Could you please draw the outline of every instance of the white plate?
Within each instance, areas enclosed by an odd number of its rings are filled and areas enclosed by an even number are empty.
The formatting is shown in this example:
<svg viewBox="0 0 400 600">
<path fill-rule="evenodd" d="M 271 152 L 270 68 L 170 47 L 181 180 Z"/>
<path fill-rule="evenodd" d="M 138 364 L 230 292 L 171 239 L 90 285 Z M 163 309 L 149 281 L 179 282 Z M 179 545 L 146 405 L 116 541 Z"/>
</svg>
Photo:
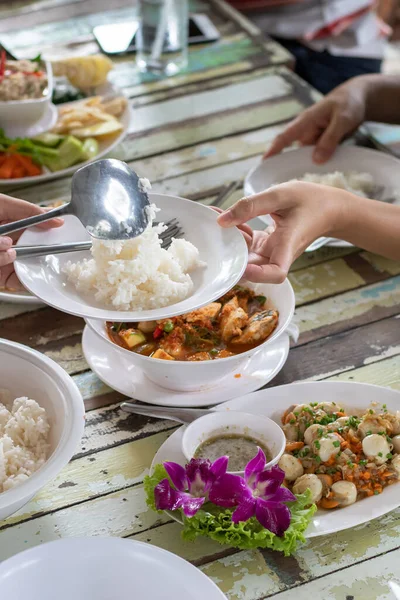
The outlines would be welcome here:
<svg viewBox="0 0 400 600">
<path fill-rule="evenodd" d="M 244 195 L 250 195 L 264 191 L 273 185 L 301 177 L 306 173 L 322 174 L 337 171 L 345 172 L 352 171 L 371 173 L 377 186 L 384 186 L 386 193 L 384 197 L 390 197 L 395 189 L 400 191 L 400 163 L 398 159 L 385 153 L 374 150 L 352 146 L 341 146 L 327 163 L 320 165 L 315 164 L 312 159 L 313 147 L 305 147 L 288 151 L 263 161 L 251 170 L 246 177 L 244 183 Z M 335 247 L 351 247 L 350 243 L 340 240 L 326 244 Z M 259 217 L 269 226 L 272 222 L 272 218 L 268 215 Z"/>
<path fill-rule="evenodd" d="M 31 600 L 122 600 L 178 600 L 184 598 L 188 600 L 226 600 L 226 596 L 218 588 L 204 573 L 183 559 L 167 551 L 151 545 L 128 539 L 95 537 L 64 539 L 41 545 L 25 551 L 3 562 L 0 566 L 0 597 L 9 600 L 21 600 L 25 598 Z"/>
<path fill-rule="evenodd" d="M 55 172 L 51 172 L 44 167 L 42 174 L 36 176 L 12 179 L 0 179 L 0 187 L 9 186 L 15 186 L 23 184 L 27 184 L 40 183 L 73 174 L 79 168 L 103 157 L 112 151 L 122 140 L 128 131 L 131 119 L 131 109 L 129 103 L 119 120 L 123 126 L 121 132 L 111 139 L 106 141 L 99 141 L 99 152 L 93 159 L 73 165 L 72 167 Z M 73 106 L 83 101 L 78 100 L 73 102 L 60 104 L 56 107 L 52 105 L 57 112 L 59 108 Z M 35 131 L 29 135 L 23 137 L 29 137 L 39 134 Z M 55 125 L 56 119 L 46 130 L 50 129 Z"/>
<path fill-rule="evenodd" d="M 53 103 L 49 103 L 46 111 L 43 116 L 39 121 L 27 128 L 22 128 L 13 123 L 13 125 L 8 127 L 7 132 L 8 137 L 12 138 L 19 137 L 26 137 L 30 138 L 52 129 L 56 123 L 58 116 L 58 112 L 57 108 Z M 21 178 L 16 180 L 8 180 L 9 181 L 21 181 Z M 6 180 L 1 180 L 2 184 Z"/>
<path fill-rule="evenodd" d="M 286 362 L 289 350 L 289 337 L 287 333 L 283 333 L 273 345 L 269 346 L 252 356 L 238 373 L 240 377 L 231 374 L 220 380 L 216 386 L 203 389 L 197 392 L 178 392 L 166 389 L 153 383 L 145 377 L 142 371 L 119 353 L 110 351 L 109 345 L 86 326 L 83 333 L 82 344 L 84 356 L 90 367 L 105 384 L 122 394 L 150 404 L 169 406 L 201 407 L 215 405 L 249 393 L 263 386 L 273 379 L 280 371 Z"/>
<path fill-rule="evenodd" d="M 280 419 L 284 411 L 291 405 L 314 402 L 337 402 L 345 408 L 369 409 L 372 403 L 386 404 L 389 411 L 395 411 L 400 410 L 400 393 L 390 389 L 368 384 L 343 382 L 307 382 L 286 385 L 266 389 L 231 401 L 217 407 L 216 410 L 236 410 L 266 416 L 280 423 Z M 400 482 L 387 488 L 379 495 L 364 499 L 352 505 L 337 511 L 317 511 L 305 535 L 309 538 L 333 533 L 360 525 L 385 514 L 397 508 L 400 504 Z M 159 450 L 153 460 L 151 472 L 156 464 L 171 460 L 185 465 L 185 458 L 181 449 L 183 427 L 169 437 Z"/>
<path fill-rule="evenodd" d="M 238 228 L 224 229 L 217 224 L 217 213 L 204 205 L 177 197 L 150 193 L 150 200 L 160 208 L 157 219 L 165 222 L 175 217 L 179 220 L 185 234 L 185 239 L 192 242 L 199 250 L 201 260 L 207 263 L 205 267 L 196 269 L 191 275 L 194 283 L 194 289 L 191 295 L 181 302 L 159 309 L 144 311 L 117 311 L 97 303 L 92 295 L 86 297 L 78 292 L 62 271 L 64 265 L 69 261 L 77 261 L 91 255 L 89 251 L 70 254 L 62 254 L 19 260 L 15 261 L 15 270 L 19 279 L 26 289 L 47 304 L 64 312 L 78 316 L 106 321 L 129 321 L 156 320 L 186 313 L 205 305 L 222 296 L 239 281 L 246 267 L 248 251 L 245 241 Z M 55 244 L 85 240 L 91 238 L 86 230 L 74 216 L 67 216 L 62 227 L 46 231 L 35 228 L 26 230 L 18 241 L 18 245 Z"/>
<path fill-rule="evenodd" d="M 41 301 L 37 298 L 28 292 L 18 291 L 20 292 L 4 291 L 0 290 L 0 302 L 4 302 L 18 304 L 29 304 L 42 305 Z"/>
</svg>

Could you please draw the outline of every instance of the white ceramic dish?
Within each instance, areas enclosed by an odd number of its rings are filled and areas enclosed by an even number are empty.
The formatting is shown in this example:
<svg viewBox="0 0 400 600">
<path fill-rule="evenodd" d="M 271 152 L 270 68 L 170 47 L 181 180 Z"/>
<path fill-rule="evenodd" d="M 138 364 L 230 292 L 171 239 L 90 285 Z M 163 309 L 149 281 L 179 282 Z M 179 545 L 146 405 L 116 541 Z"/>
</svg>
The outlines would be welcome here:
<svg viewBox="0 0 400 600">
<path fill-rule="evenodd" d="M 14 122 L 11 127 L 8 128 L 8 137 L 12 138 L 19 137 L 26 137 L 31 138 L 52 129 L 56 124 L 58 116 L 58 112 L 57 108 L 53 103 L 49 103 L 44 114 L 41 119 L 29 127 L 21 126 Z"/>
<path fill-rule="evenodd" d="M 0 127 L 4 130 L 6 135 L 10 137 L 26 136 L 25 132 L 45 118 L 51 104 L 53 91 L 53 80 L 52 67 L 50 62 L 46 61 L 44 63 L 48 80 L 47 93 L 40 98 L 28 99 L 9 101 L 0 101 Z"/>
<path fill-rule="evenodd" d="M 99 338 L 92 330 L 86 327 L 83 334 L 82 345 L 84 355 L 90 367 L 105 384 L 124 395 L 147 403 L 162 406 L 204 407 L 218 404 L 249 393 L 262 387 L 274 378 L 281 370 L 286 362 L 289 351 L 289 337 L 285 331 L 272 345 L 262 348 L 259 352 L 249 358 L 238 372 L 227 375 L 214 386 L 204 383 L 198 391 L 189 393 L 172 391 L 152 383 L 144 374 L 142 370 L 120 354 L 110 352 L 108 343 Z"/>
<path fill-rule="evenodd" d="M 131 108 L 129 104 L 120 118 L 123 128 L 120 133 L 110 139 L 99 142 L 99 153 L 93 159 L 73 165 L 73 166 L 56 172 L 52 172 L 44 167 L 42 174 L 36 176 L 13 179 L 0 179 L 0 187 L 21 185 L 39 183 L 52 180 L 72 174 L 78 169 L 83 166 L 101 158 L 110 153 L 122 140 L 128 132 L 131 120 Z M 55 122 L 50 123 L 40 132 L 32 129 L 30 135 L 36 135 L 53 127 L 58 118 L 58 108 L 72 106 L 80 103 L 82 101 L 78 100 L 70 103 L 64 103 L 55 108 L 57 112 L 56 117 L 51 119 Z"/>
<path fill-rule="evenodd" d="M 26 289 L 47 304 L 64 312 L 87 318 L 116 321 L 155 320 L 185 313 L 204 305 L 221 296 L 239 281 L 247 264 L 247 247 L 243 237 L 238 228 L 222 229 L 217 223 L 217 212 L 201 204 L 177 197 L 150 193 L 149 198 L 161 209 L 157 216 L 161 222 L 177 217 L 185 233 L 185 238 L 193 243 L 199 250 L 201 260 L 207 263 L 205 267 L 196 269 L 191 275 L 194 283 L 194 289 L 191 295 L 181 302 L 159 309 L 144 311 L 118 311 L 95 302 L 93 294 L 86 297 L 78 292 L 62 271 L 64 265 L 69 261 L 77 261 L 90 256 L 90 252 L 53 255 L 16 261 L 15 268 L 18 277 Z M 35 229 L 26 230 L 19 239 L 18 245 L 54 244 L 86 240 L 90 237 L 80 222 L 73 216 L 67 216 L 63 227 L 46 231 Z"/>
<path fill-rule="evenodd" d="M 55 600 L 114 600 L 176 600 L 184 598 L 188 600 L 226 600 L 225 596 L 213 582 L 200 570 L 181 558 L 167 551 L 148 544 L 126 539 L 99 537 L 81 538 L 63 539 L 31 548 L 3 562 L 0 566 L 0 597 L 9 600 Z"/>
<path fill-rule="evenodd" d="M 400 393 L 390 389 L 363 383 L 335 382 L 324 382 L 314 382 L 298 383 L 265 389 L 231 401 L 217 407 L 216 411 L 235 410 L 268 417 L 279 423 L 283 413 L 290 405 L 315 402 L 339 402 L 346 409 L 369 409 L 373 403 L 386 404 L 389 411 L 396 411 L 400 409 Z M 373 519 L 381 516 L 397 508 L 400 504 L 400 482 L 385 489 L 381 495 L 369 497 L 350 506 L 334 511 L 318 510 L 305 534 L 309 538 L 336 532 L 360 525 Z M 180 429 L 172 434 L 159 450 L 153 460 L 151 472 L 155 464 L 172 461 L 185 465 L 185 457 L 182 451 L 182 439 L 184 428 Z"/>
<path fill-rule="evenodd" d="M 353 171 L 370 173 L 378 186 L 384 186 L 386 193 L 384 197 L 391 197 L 394 190 L 400 190 L 400 163 L 398 159 L 385 153 L 374 150 L 352 146 L 340 146 L 331 159 L 323 165 L 316 165 L 312 160 L 313 147 L 304 147 L 286 152 L 263 161 L 253 168 L 245 178 L 244 187 L 244 192 L 247 196 L 264 191 L 273 185 L 301 177 L 306 173 L 324 174 L 336 171 L 346 172 Z M 342 240 L 338 240 L 327 244 L 336 247 L 348 247 L 352 245 Z M 268 215 L 259 217 L 268 225 L 272 223 L 271 217 Z"/>
<path fill-rule="evenodd" d="M 270 468 L 278 462 L 285 449 L 286 439 L 282 429 L 275 421 L 259 414 L 250 414 L 246 412 L 232 411 L 216 411 L 213 413 L 209 414 L 194 421 L 185 427 L 182 437 L 182 451 L 188 463 L 194 457 L 200 445 L 207 441 L 220 435 L 239 435 L 251 437 L 269 450 L 271 454 L 271 460 L 266 463 L 266 468 Z M 237 474 L 243 473 L 243 471 L 232 471 L 228 469 L 228 471 Z"/>
<path fill-rule="evenodd" d="M 69 461 L 73 455 L 83 434 L 85 413 L 82 397 L 76 385 L 65 371 L 53 361 L 41 353 L 19 344 L 0 339 L 0 387 L 10 390 L 14 398 L 26 396 L 36 400 L 47 412 L 50 424 L 50 455 L 45 464 L 25 482 L 14 488 L 0 494 L 0 520 L 4 519 L 14 513 L 27 503 L 41 488 L 55 477 Z"/>
<path fill-rule="evenodd" d="M 281 284 L 277 285 L 267 284 L 252 284 L 244 281 L 245 285 L 255 290 L 257 294 L 263 294 L 279 312 L 279 319 L 278 326 L 269 338 L 259 346 L 248 351 L 228 358 L 199 362 L 169 361 L 147 357 L 130 351 L 117 345 L 110 340 L 106 330 L 106 323 L 91 319 L 85 320 L 91 329 L 110 345 L 109 352 L 117 353 L 124 356 L 126 360 L 139 367 L 152 382 L 162 387 L 176 391 L 196 391 L 207 381 L 207 385 L 214 385 L 228 374 L 239 371 L 249 358 L 259 351 L 260 347 L 266 347 L 272 344 L 288 327 L 292 319 L 295 306 L 295 299 L 293 290 L 290 281 L 286 280 Z M 219 298 L 222 294 L 218 294 L 215 298 Z"/>
</svg>

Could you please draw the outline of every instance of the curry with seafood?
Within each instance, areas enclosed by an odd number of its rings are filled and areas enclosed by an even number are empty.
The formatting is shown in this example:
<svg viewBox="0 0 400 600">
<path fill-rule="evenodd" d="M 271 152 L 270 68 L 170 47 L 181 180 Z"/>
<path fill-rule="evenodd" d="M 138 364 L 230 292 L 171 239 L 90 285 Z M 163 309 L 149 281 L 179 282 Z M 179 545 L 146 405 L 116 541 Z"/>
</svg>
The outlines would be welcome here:
<svg viewBox="0 0 400 600">
<path fill-rule="evenodd" d="M 115 323 L 107 322 L 107 331 L 111 340 L 118 345 L 139 354 L 158 359 L 186 361 L 201 361 L 225 358 L 243 353 L 260 345 L 270 336 L 277 327 L 279 316 L 278 311 L 268 305 L 267 298 L 257 294 L 251 289 L 241 286 L 236 286 L 217 301 L 185 315 L 157 321 L 134 323 Z"/>
</svg>

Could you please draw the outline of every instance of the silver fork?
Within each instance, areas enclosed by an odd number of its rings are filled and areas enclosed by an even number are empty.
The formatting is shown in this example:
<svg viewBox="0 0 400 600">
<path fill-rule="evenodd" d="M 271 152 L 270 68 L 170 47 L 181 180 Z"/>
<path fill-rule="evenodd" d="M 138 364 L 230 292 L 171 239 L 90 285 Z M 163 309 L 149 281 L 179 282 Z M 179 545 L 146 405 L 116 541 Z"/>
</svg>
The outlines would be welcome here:
<svg viewBox="0 0 400 600">
<path fill-rule="evenodd" d="M 69 243 L 64 244 L 50 245 L 22 246 L 16 246 L 15 249 L 17 259 L 24 258 L 38 257 L 50 254 L 57 254 L 74 252 L 86 250 L 90 250 L 92 246 L 92 240 Z M 177 219 L 175 218 L 165 223 L 167 228 L 160 236 L 162 243 L 162 248 L 167 249 L 171 244 L 173 238 L 180 238 L 185 234 Z"/>
</svg>

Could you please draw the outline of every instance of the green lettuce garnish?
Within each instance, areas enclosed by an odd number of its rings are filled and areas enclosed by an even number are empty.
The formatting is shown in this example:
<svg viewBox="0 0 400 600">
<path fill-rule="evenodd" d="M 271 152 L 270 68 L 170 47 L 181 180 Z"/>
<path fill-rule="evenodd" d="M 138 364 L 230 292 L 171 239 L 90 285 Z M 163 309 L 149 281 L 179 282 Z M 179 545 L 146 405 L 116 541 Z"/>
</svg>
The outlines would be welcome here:
<svg viewBox="0 0 400 600">
<path fill-rule="evenodd" d="M 315 505 L 311 503 L 311 493 L 308 489 L 304 494 L 296 496 L 296 501 L 287 503 L 291 513 L 291 523 L 281 538 L 265 528 L 253 517 L 246 522 L 232 523 L 232 517 L 233 509 L 224 509 L 207 502 L 193 517 L 185 517 L 180 509 L 178 513 L 183 523 L 182 538 L 187 541 L 195 541 L 198 536 L 205 536 L 219 543 L 243 550 L 259 548 L 266 548 L 283 552 L 285 556 L 289 556 L 295 552 L 299 543 L 305 542 L 304 534 L 313 516 L 317 509 Z M 163 465 L 159 464 L 154 469 L 152 475 L 146 476 L 144 482 L 147 505 L 156 512 L 161 512 L 156 510 L 154 488 L 164 479 L 169 477 Z"/>
</svg>

